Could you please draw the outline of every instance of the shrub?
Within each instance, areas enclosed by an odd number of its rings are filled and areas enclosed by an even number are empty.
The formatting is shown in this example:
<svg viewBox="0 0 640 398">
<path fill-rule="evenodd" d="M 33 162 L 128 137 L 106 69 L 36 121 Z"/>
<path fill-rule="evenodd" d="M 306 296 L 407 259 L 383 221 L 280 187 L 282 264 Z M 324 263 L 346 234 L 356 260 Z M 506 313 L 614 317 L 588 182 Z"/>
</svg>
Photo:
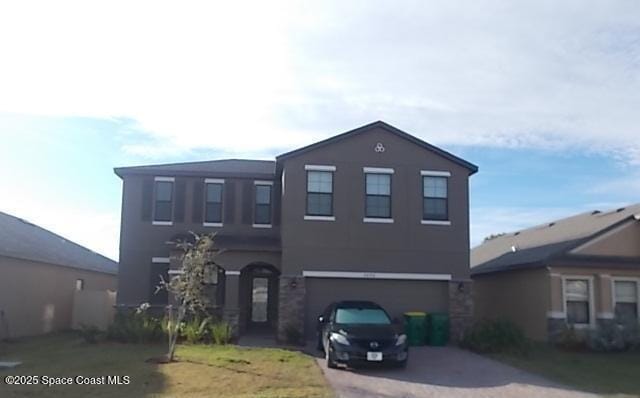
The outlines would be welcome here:
<svg viewBox="0 0 640 398">
<path fill-rule="evenodd" d="M 589 332 L 586 339 L 586 346 L 590 349 L 596 351 L 608 352 L 621 351 L 625 350 L 626 346 L 622 329 L 615 325 L 608 325 L 601 325 L 598 329 Z"/>
<path fill-rule="evenodd" d="M 640 325 L 634 322 L 633 324 L 625 325 L 622 331 L 623 337 L 624 342 L 627 349 L 640 351 Z"/>
<path fill-rule="evenodd" d="M 579 335 L 575 329 L 573 325 L 567 325 L 558 335 L 554 342 L 555 345 L 559 348 L 570 351 L 577 351 L 585 349 L 586 345 L 584 337 Z"/>
<path fill-rule="evenodd" d="M 590 349 L 596 351 L 611 352 L 640 349 L 640 329 L 635 322 L 623 325 L 607 324 L 603 325 L 596 330 L 590 332 L 586 341 L 587 345 Z"/>
<path fill-rule="evenodd" d="M 114 321 L 109 327 L 107 331 L 107 337 L 108 339 L 124 343 L 142 343 L 155 342 L 160 340 L 164 337 L 163 324 L 161 319 L 148 314 L 143 310 L 138 309 L 134 311 L 121 311 L 116 314 Z"/>
<path fill-rule="evenodd" d="M 229 343 L 232 338 L 232 331 L 230 325 L 226 322 L 218 322 L 210 324 L 209 330 L 211 337 L 212 343 L 220 345 L 224 345 Z"/>
<path fill-rule="evenodd" d="M 302 339 L 302 334 L 299 329 L 293 325 L 290 324 L 285 327 L 285 337 L 287 342 L 291 344 L 300 344 L 300 343 Z"/>
<path fill-rule="evenodd" d="M 102 331 L 98 327 L 91 325 L 80 324 L 79 332 L 81 336 L 87 343 L 94 344 L 98 342 L 98 338 L 102 335 Z"/>
<path fill-rule="evenodd" d="M 206 318 L 202 320 L 195 318 L 191 320 L 182 324 L 180 329 L 181 335 L 186 341 L 187 343 L 194 344 L 201 342 L 205 339 L 207 332 L 207 327 L 210 322 L 210 318 Z"/>
<path fill-rule="evenodd" d="M 520 328 L 512 322 L 507 320 L 485 320 L 477 321 L 471 328 L 469 328 L 465 333 L 461 342 L 461 346 L 470 350 L 481 353 L 511 353 L 521 355 L 527 354 L 529 350 L 529 342 Z"/>
</svg>

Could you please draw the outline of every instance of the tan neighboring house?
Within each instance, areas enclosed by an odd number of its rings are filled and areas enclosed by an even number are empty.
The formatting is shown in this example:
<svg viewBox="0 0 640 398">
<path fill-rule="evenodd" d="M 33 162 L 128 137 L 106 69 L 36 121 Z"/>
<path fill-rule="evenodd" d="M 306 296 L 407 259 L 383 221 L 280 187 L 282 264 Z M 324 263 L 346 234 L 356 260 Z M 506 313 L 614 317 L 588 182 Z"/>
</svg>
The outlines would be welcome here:
<svg viewBox="0 0 640 398">
<path fill-rule="evenodd" d="M 530 338 L 538 340 L 552 340 L 568 325 L 572 325 L 577 329 L 594 329 L 605 324 L 621 324 L 637 323 L 640 310 L 640 204 L 608 211 L 593 211 L 520 231 L 495 237 L 472 249 L 471 258 L 476 318 L 508 318 L 520 326 Z"/>
<path fill-rule="evenodd" d="M 0 339 L 34 335 L 71 328 L 74 295 L 77 290 L 116 290 L 118 264 L 111 260 L 22 219 L 0 212 Z"/>
</svg>

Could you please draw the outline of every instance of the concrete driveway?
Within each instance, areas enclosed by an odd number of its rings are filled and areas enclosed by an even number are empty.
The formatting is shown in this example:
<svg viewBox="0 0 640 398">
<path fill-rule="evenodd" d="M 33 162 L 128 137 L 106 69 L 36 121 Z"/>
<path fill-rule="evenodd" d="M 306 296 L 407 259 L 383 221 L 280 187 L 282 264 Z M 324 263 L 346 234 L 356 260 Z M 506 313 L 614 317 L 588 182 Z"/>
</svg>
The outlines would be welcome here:
<svg viewBox="0 0 640 398">
<path fill-rule="evenodd" d="M 556 384 L 545 379 L 473 353 L 453 347 L 413 347 L 410 352 L 410 359 L 406 369 L 386 369 L 340 370 L 328 369 L 323 359 L 319 358 L 317 360 L 327 379 L 340 398 L 362 398 L 366 397 L 383 398 L 422 397 L 512 397 L 516 398 L 531 397 L 594 397 L 594 395 L 584 393 Z"/>
</svg>

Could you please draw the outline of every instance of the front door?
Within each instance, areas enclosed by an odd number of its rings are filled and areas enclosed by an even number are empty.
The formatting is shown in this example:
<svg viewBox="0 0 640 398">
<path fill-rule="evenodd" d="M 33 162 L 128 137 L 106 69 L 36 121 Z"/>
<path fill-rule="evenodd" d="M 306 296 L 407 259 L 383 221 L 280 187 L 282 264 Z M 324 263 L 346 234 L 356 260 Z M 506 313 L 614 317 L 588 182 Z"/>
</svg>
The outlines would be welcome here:
<svg viewBox="0 0 640 398">
<path fill-rule="evenodd" d="M 269 318 L 269 278 L 260 276 L 256 276 L 252 278 L 251 319 L 251 323 L 255 326 L 267 326 Z"/>
</svg>

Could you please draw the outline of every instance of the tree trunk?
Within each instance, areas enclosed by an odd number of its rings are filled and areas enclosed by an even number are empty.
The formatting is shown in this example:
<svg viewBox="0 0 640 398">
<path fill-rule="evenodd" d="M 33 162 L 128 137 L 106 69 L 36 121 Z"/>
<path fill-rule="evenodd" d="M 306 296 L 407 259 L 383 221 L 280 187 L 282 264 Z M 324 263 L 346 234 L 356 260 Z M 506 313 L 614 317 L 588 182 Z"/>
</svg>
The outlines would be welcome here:
<svg viewBox="0 0 640 398">
<path fill-rule="evenodd" d="M 180 326 L 184 318 L 186 313 L 186 309 L 184 305 L 180 305 L 182 306 L 178 307 L 176 319 L 174 319 L 174 312 L 171 308 L 169 309 L 170 313 L 170 326 L 168 329 L 169 333 L 169 351 L 167 355 L 167 361 L 170 362 L 174 361 L 174 359 L 177 341 Z"/>
</svg>

